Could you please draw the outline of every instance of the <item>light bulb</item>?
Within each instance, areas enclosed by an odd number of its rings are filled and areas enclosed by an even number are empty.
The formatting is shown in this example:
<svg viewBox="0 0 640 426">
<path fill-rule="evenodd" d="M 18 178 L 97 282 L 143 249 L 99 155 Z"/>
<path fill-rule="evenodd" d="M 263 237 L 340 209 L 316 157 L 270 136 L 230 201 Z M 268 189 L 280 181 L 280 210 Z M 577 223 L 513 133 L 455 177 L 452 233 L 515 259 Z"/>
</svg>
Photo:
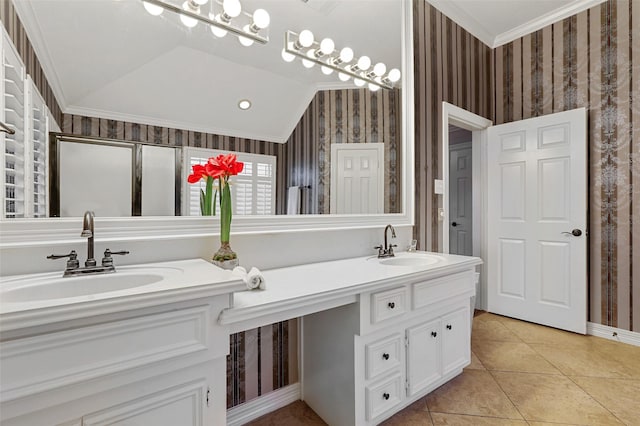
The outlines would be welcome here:
<svg viewBox="0 0 640 426">
<path fill-rule="evenodd" d="M 374 92 L 380 89 L 380 86 L 377 84 L 369 83 L 369 85 L 368 86 L 370 91 Z M 380 77 L 376 77 L 374 80 L 375 82 L 380 83 L 382 82 Z"/>
<path fill-rule="evenodd" d="M 365 81 L 361 79 L 357 78 L 354 78 L 354 84 L 359 87 L 361 87 L 365 85 Z"/>
<path fill-rule="evenodd" d="M 254 11 L 253 16 L 253 25 L 259 29 L 263 29 L 268 27 L 270 22 L 270 17 L 267 11 L 263 9 L 258 9 Z"/>
<path fill-rule="evenodd" d="M 329 75 L 333 73 L 333 69 L 326 66 L 322 66 L 321 69 L 322 73 L 326 75 Z"/>
<path fill-rule="evenodd" d="M 241 45 L 247 47 L 251 46 L 254 42 L 252 39 L 246 37 L 240 36 L 238 36 L 238 39 Z M 243 27 L 243 31 L 247 33 L 249 33 L 250 29 L 248 24 Z"/>
<path fill-rule="evenodd" d="M 381 76 L 385 74 L 386 70 L 386 65 L 383 63 L 379 62 L 374 66 L 373 71 L 375 75 L 380 77 Z"/>
<path fill-rule="evenodd" d="M 207 0 L 191 0 L 195 3 L 199 5 L 203 5 L 207 3 L 209 1 Z"/>
<path fill-rule="evenodd" d="M 234 18 L 240 15 L 241 11 L 241 4 L 239 0 L 224 0 L 223 3 L 223 9 L 225 14 L 232 18 Z"/>
<path fill-rule="evenodd" d="M 306 48 L 310 47 L 313 43 L 314 41 L 314 37 L 312 32 L 308 30 L 304 30 L 299 34 L 298 39 L 298 41 L 301 46 Z"/>
<path fill-rule="evenodd" d="M 213 34 L 217 37 L 221 38 L 226 36 L 228 32 L 224 29 L 217 27 L 213 25 L 210 25 L 210 29 Z M 219 22 L 220 22 L 220 16 L 209 13 L 209 18 L 214 21 Z"/>
<path fill-rule="evenodd" d="M 144 7 L 148 13 L 154 16 L 158 16 L 162 14 L 164 10 L 163 8 L 157 5 L 146 2 L 143 2 Z"/>
<path fill-rule="evenodd" d="M 186 27 L 191 28 L 195 27 L 198 23 L 196 19 L 180 14 L 180 19 L 181 21 Z M 183 3 L 182 9 L 183 7 L 183 10 L 198 14 L 200 13 L 200 11 L 199 7 L 198 7 L 194 9 L 190 3 L 189 0 L 188 0 Z"/>
<path fill-rule="evenodd" d="M 338 77 L 341 81 L 345 82 L 349 80 L 350 78 L 350 76 L 341 72 L 338 73 Z"/>
<path fill-rule="evenodd" d="M 329 38 L 326 38 L 321 41 L 320 46 L 320 50 L 323 54 L 327 55 L 331 54 L 334 50 L 335 49 L 335 45 L 333 41 Z"/>
<path fill-rule="evenodd" d="M 369 57 L 367 56 L 361 56 L 358 60 L 357 65 L 360 70 L 367 70 L 371 65 L 371 61 Z"/>
<path fill-rule="evenodd" d="M 340 60 L 343 62 L 347 63 L 353 60 L 354 54 L 352 49 L 348 47 L 346 47 L 341 50 L 340 55 Z"/>
<path fill-rule="evenodd" d="M 286 62 L 291 62 L 295 59 L 295 55 L 289 53 L 283 48 L 281 53 L 282 59 Z"/>
<path fill-rule="evenodd" d="M 304 67 L 308 68 L 312 68 L 315 64 L 314 62 L 304 59 L 302 61 Z M 315 59 L 314 51 L 313 50 L 309 50 L 306 54 L 306 56 L 310 58 Z"/>
<path fill-rule="evenodd" d="M 387 77 L 392 83 L 394 83 L 400 80 L 401 76 L 401 72 L 397 69 L 395 68 L 391 70 L 390 70 Z"/>
</svg>

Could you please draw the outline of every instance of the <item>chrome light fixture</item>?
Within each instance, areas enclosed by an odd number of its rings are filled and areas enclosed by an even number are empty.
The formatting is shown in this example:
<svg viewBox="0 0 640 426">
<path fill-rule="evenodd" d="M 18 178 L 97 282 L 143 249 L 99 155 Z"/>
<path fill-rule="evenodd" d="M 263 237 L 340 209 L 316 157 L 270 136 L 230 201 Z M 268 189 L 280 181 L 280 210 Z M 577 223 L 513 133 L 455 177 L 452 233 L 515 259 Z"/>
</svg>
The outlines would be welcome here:
<svg viewBox="0 0 640 426">
<path fill-rule="evenodd" d="M 355 86 L 361 87 L 367 84 L 370 90 L 375 91 L 381 88 L 392 89 L 401 78 L 401 72 L 395 68 L 388 71 L 385 63 L 379 62 L 372 66 L 372 60 L 367 56 L 362 56 L 355 58 L 353 50 L 347 46 L 340 50 L 336 49 L 334 41 L 328 38 L 316 41 L 312 32 L 308 30 L 303 30 L 299 34 L 292 31 L 285 31 L 285 42 L 281 57 L 287 62 L 291 62 L 297 57 L 301 58 L 304 68 L 310 68 L 317 64 L 321 66 L 321 71 L 326 75 L 330 75 L 334 71 L 338 71 L 338 78 L 345 83 L 353 77 Z"/>
<path fill-rule="evenodd" d="M 249 46 L 256 42 L 264 45 L 269 41 L 267 29 L 270 23 L 270 15 L 263 9 L 258 9 L 251 13 L 243 12 L 240 0 L 212 0 L 209 13 L 205 15 L 202 10 L 209 0 L 185 0 L 180 7 L 165 0 L 142 0 L 145 9 L 153 16 L 159 16 L 166 10 L 178 14 L 181 22 L 188 28 L 194 28 L 200 21 L 209 26 L 213 34 L 218 37 L 223 37 L 229 32 L 236 35 L 243 46 Z"/>
</svg>

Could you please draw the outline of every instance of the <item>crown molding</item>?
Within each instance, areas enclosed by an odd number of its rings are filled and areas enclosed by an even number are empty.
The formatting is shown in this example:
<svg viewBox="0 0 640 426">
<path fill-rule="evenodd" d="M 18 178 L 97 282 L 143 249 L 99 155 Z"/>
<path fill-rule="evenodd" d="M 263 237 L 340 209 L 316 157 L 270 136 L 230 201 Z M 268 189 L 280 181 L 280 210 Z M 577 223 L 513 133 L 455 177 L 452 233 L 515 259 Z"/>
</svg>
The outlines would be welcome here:
<svg viewBox="0 0 640 426">
<path fill-rule="evenodd" d="M 494 40 L 494 36 L 488 31 L 472 16 L 465 11 L 451 0 L 422 0 L 429 3 L 445 15 L 481 41 L 487 46 L 492 47 Z"/>
<path fill-rule="evenodd" d="M 590 8 L 599 5 L 607 0 L 575 0 L 575 1 L 517 27 L 497 35 L 493 41 L 492 48 L 495 48 L 532 33 L 552 24 L 579 13 Z"/>
<path fill-rule="evenodd" d="M 425 0 L 445 15 L 481 41 L 490 48 L 495 48 L 510 42 L 559 21 L 605 2 L 607 0 L 575 0 L 568 4 L 514 28 L 494 36 L 479 22 L 470 14 L 450 0 Z"/>
<path fill-rule="evenodd" d="M 37 19 L 31 2 L 27 1 L 11 0 L 17 14 L 21 21 L 29 39 L 47 80 L 60 107 L 63 112 L 67 109 L 67 101 L 64 95 L 58 74 L 57 73 L 43 37 L 40 24 Z M 27 29 L 31 30 L 28 33 Z"/>
<path fill-rule="evenodd" d="M 63 112 L 67 114 L 74 114 L 105 119 L 109 119 L 141 124 L 179 129 L 190 131 L 208 133 L 219 135 L 257 140 L 276 143 L 286 143 L 289 135 L 272 135 L 258 134 L 247 132 L 242 129 L 230 129 L 218 127 L 206 126 L 200 126 L 196 124 L 187 122 L 169 120 L 140 115 L 117 112 L 106 110 L 76 106 L 68 106 Z M 296 124 L 299 119 L 297 116 Z"/>
</svg>

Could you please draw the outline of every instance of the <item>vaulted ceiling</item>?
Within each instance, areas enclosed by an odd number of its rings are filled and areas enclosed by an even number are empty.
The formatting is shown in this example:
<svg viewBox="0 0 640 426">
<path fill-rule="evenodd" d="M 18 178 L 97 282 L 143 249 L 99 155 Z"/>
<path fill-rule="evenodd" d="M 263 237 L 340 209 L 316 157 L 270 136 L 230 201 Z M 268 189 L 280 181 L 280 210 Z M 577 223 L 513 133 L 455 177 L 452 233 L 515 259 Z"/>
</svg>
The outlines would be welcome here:
<svg viewBox="0 0 640 426">
<path fill-rule="evenodd" d="M 338 48 L 349 46 L 359 55 L 369 55 L 374 62 L 382 61 L 390 68 L 401 68 L 401 0 L 240 0 L 244 10 L 251 12 L 258 8 L 265 8 L 270 14 L 269 41 L 266 45 L 241 46 L 234 35 L 216 39 L 202 22 L 191 30 L 182 25 L 176 15 L 165 11 L 159 18 L 148 14 L 139 0 L 12 0 L 64 112 L 158 125 L 284 143 L 318 89 L 353 87 L 338 80 L 335 75 L 326 76 L 316 67 L 306 70 L 298 60 L 289 64 L 281 59 L 285 30 L 311 29 L 318 39 L 330 36 Z M 435 6 L 490 46 L 547 24 L 549 19 L 560 19 L 601 0 L 428 0 Z M 251 99 L 252 108 L 242 112 L 237 106 L 240 99 Z"/>
</svg>

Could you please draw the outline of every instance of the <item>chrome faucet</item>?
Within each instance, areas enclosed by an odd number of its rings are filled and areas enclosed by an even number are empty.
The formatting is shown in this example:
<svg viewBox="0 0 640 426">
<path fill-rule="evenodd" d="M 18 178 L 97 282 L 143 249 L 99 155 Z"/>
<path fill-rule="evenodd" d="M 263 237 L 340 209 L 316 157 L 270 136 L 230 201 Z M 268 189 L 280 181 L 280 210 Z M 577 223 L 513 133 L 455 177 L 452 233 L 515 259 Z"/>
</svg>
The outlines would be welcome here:
<svg viewBox="0 0 640 426">
<path fill-rule="evenodd" d="M 101 266 L 97 266 L 97 263 L 94 257 L 94 219 L 95 215 L 93 211 L 85 211 L 83 219 L 83 228 L 80 236 L 87 238 L 87 257 L 84 267 L 80 267 L 77 258 L 77 252 L 73 249 L 69 254 L 63 255 L 57 255 L 53 254 L 46 257 L 49 259 L 69 258 L 63 277 L 85 274 L 99 274 L 115 272 L 112 255 L 124 255 L 129 254 L 129 251 L 121 251 L 113 252 L 107 248 L 104 253 Z"/>
<path fill-rule="evenodd" d="M 396 238 L 395 230 L 391 224 L 389 224 L 385 227 L 384 234 L 384 246 L 380 245 L 373 248 L 378 249 L 378 258 L 394 257 L 393 248 L 398 246 L 394 244 L 388 244 L 388 231 L 391 230 L 391 237 Z"/>
<path fill-rule="evenodd" d="M 85 211 L 83 219 L 83 229 L 81 233 L 81 237 L 87 238 L 87 258 L 85 262 L 85 267 L 96 267 L 96 261 L 94 257 L 94 219 L 95 215 L 93 211 Z"/>
</svg>

